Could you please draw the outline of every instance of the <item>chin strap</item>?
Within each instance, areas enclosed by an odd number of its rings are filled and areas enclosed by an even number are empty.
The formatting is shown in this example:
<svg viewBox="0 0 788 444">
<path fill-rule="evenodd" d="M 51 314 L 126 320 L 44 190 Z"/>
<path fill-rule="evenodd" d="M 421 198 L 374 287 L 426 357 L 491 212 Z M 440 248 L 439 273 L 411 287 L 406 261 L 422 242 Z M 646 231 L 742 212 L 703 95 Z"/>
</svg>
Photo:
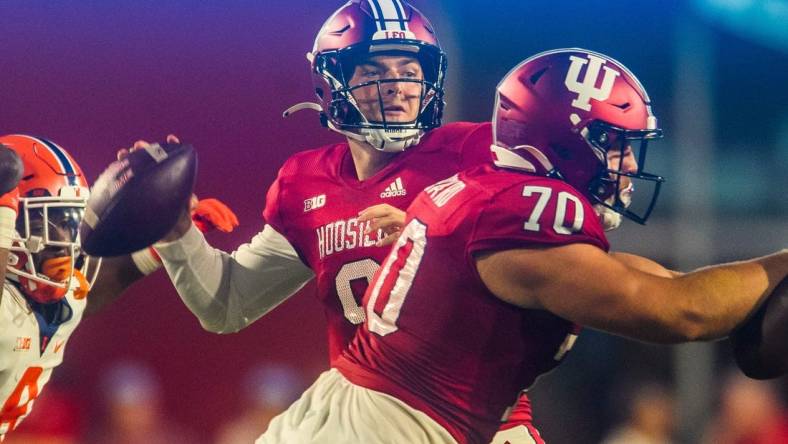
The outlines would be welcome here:
<svg viewBox="0 0 788 444">
<path fill-rule="evenodd" d="M 360 141 L 368 144 L 378 151 L 389 152 L 400 152 L 418 143 L 423 135 L 423 130 L 419 129 L 397 129 L 393 130 L 361 128 L 358 132 L 342 129 L 338 127 L 331 121 L 326 119 L 324 109 L 320 104 L 312 102 L 303 102 L 294 105 L 286 109 L 282 115 L 286 118 L 298 111 L 307 110 L 318 111 L 321 115 L 321 119 L 325 119 L 325 125 L 330 129 L 354 140 Z M 389 134 L 396 134 L 395 138 Z"/>
<path fill-rule="evenodd" d="M 623 217 L 622 213 L 613 209 L 613 207 L 616 202 L 615 196 L 610 196 L 602 203 L 598 203 L 593 206 L 605 231 L 610 231 L 619 227 L 623 221 Z M 631 182 L 627 187 L 619 191 L 619 199 L 622 205 L 626 208 L 631 204 L 631 193 L 634 188 Z"/>
<path fill-rule="evenodd" d="M 294 113 L 303 110 L 308 109 L 316 111 L 322 114 L 324 111 L 321 105 L 317 103 L 311 102 L 303 102 L 294 105 L 286 109 L 283 113 L 283 118 L 287 118 Z"/>
<path fill-rule="evenodd" d="M 595 204 L 593 207 L 605 232 L 606 231 L 611 231 L 617 228 L 621 225 L 623 218 L 621 214 L 602 204 Z"/>
<path fill-rule="evenodd" d="M 78 284 L 73 290 L 75 299 L 82 299 L 87 296 L 90 289 L 90 285 L 86 277 L 78 270 L 72 268 L 73 262 L 71 257 L 59 257 L 44 261 L 42 265 L 42 273 L 49 278 L 57 282 L 65 282 L 73 276 L 77 280 Z"/>
<path fill-rule="evenodd" d="M 56 302 L 64 298 L 69 290 L 73 291 L 74 299 L 81 299 L 85 298 L 90 290 L 90 284 L 87 279 L 80 271 L 73 268 L 73 262 L 72 258 L 68 256 L 47 259 L 42 265 L 41 274 L 53 282 L 59 283 L 60 285 L 54 285 L 41 282 L 35 282 L 31 279 L 24 277 L 19 277 L 19 282 L 27 296 L 37 302 L 46 304 Z"/>
<path fill-rule="evenodd" d="M 329 122 L 329 127 L 335 131 L 339 132 L 349 137 L 366 143 L 378 151 L 387 152 L 400 152 L 420 142 L 423 131 L 419 129 L 396 130 L 390 131 L 383 129 L 358 129 L 359 133 L 343 130 L 336 128 Z M 395 132 L 400 137 L 392 138 L 387 132 Z"/>
</svg>

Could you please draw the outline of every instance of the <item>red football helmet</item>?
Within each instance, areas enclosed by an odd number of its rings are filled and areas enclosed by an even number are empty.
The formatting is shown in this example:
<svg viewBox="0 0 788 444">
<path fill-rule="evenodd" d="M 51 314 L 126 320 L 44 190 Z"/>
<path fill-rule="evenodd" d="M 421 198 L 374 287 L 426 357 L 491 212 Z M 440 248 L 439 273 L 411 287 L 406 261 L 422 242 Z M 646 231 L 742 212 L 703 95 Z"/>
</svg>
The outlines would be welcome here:
<svg viewBox="0 0 788 444">
<path fill-rule="evenodd" d="M 439 45 L 432 26 L 425 16 L 405 1 L 399 0 L 352 0 L 341 7 L 325 22 L 318 34 L 312 50 L 308 55 L 311 65 L 315 91 L 321 104 L 298 104 L 284 114 L 306 107 L 321 110 L 321 120 L 324 125 L 349 137 L 367 142 L 381 151 L 400 151 L 418 142 L 424 131 L 440 126 L 444 104 L 443 98 L 444 92 L 443 86 L 446 67 L 446 58 Z M 360 88 L 376 87 L 382 106 L 381 85 L 396 82 L 420 83 L 421 89 L 419 114 L 414 122 L 387 122 L 384 115 L 382 121 L 370 121 L 360 110 L 353 93 Z M 424 79 L 382 79 L 351 86 L 348 83 L 359 60 L 374 54 L 380 55 L 395 54 L 408 54 L 420 62 L 424 75 Z"/>
<path fill-rule="evenodd" d="M 644 171 L 647 141 L 663 137 L 652 112 L 648 95 L 636 77 L 625 66 L 607 56 L 587 50 L 572 48 L 543 52 L 525 60 L 510 71 L 498 85 L 493 120 L 494 141 L 493 148 L 500 164 L 548 174 L 566 181 L 589 198 L 592 202 L 644 224 L 655 205 L 663 178 Z M 638 214 L 627 208 L 629 191 L 621 187 L 624 175 L 629 181 L 642 180 L 654 183 L 650 203 Z M 637 171 L 623 171 L 624 159 L 635 142 L 640 142 L 639 152 L 635 152 L 637 161 Z M 617 165 L 608 165 L 608 156 L 614 154 L 619 160 Z M 523 156 L 512 156 L 511 150 Z"/>
<path fill-rule="evenodd" d="M 90 286 L 86 277 L 90 260 L 81 254 L 78 233 L 78 226 L 83 216 L 89 192 L 87 181 L 79 166 L 63 148 L 48 140 L 26 135 L 9 135 L 0 137 L 0 144 L 13 149 L 23 162 L 24 172 L 18 187 L 20 195 L 19 210 L 16 227 L 17 235 L 13 240 L 8 266 L 9 278 L 17 282 L 26 296 L 39 303 L 50 303 L 59 301 L 73 288 L 77 297 L 85 295 Z M 93 271 L 93 279 L 98 271 L 97 266 Z"/>
</svg>

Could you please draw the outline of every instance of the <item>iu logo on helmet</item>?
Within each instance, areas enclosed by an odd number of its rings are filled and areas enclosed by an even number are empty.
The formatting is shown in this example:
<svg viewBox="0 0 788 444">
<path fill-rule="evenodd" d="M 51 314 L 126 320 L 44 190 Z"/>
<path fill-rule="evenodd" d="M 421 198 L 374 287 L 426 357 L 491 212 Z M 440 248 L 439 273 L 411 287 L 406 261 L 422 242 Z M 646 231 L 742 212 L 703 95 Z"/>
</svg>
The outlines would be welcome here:
<svg viewBox="0 0 788 444">
<path fill-rule="evenodd" d="M 606 61 L 601 58 L 591 54 L 587 54 L 588 59 L 575 56 L 570 56 L 571 64 L 568 70 L 565 84 L 569 91 L 576 93 L 579 97 L 572 101 L 572 106 L 588 112 L 591 108 L 590 99 L 594 99 L 600 101 L 605 100 L 610 96 L 616 77 L 621 74 L 611 67 L 603 66 Z M 601 85 L 597 88 L 598 79 L 600 72 L 600 68 L 604 68 L 604 77 Z M 580 80 L 580 74 L 582 67 L 588 63 L 588 66 L 584 78 Z"/>
</svg>

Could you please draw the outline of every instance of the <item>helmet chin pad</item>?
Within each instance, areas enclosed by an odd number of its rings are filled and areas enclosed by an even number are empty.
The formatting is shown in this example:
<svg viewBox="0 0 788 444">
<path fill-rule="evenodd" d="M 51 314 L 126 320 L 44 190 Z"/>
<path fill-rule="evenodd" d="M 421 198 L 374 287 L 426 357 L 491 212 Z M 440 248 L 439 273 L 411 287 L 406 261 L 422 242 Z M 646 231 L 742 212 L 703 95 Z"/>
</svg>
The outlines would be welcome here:
<svg viewBox="0 0 788 444">
<path fill-rule="evenodd" d="M 593 207 L 597 214 L 604 231 L 611 231 L 619 227 L 622 222 L 623 218 L 621 213 L 617 212 L 606 206 L 601 204 L 597 204 L 593 206 Z"/>
<path fill-rule="evenodd" d="M 367 128 L 348 130 L 334 126 L 329 120 L 328 125 L 329 128 L 350 138 L 367 144 L 379 151 L 386 152 L 400 152 L 419 142 L 423 134 L 423 130 L 417 129 L 367 129 Z"/>
<path fill-rule="evenodd" d="M 44 260 L 41 266 L 41 279 L 33 279 L 25 277 L 20 277 L 20 283 L 26 296 L 41 304 L 50 304 L 62 300 L 70 290 L 74 290 L 74 294 L 77 299 L 85 297 L 90 287 L 86 277 L 77 269 L 71 256 L 60 256 Z"/>
</svg>

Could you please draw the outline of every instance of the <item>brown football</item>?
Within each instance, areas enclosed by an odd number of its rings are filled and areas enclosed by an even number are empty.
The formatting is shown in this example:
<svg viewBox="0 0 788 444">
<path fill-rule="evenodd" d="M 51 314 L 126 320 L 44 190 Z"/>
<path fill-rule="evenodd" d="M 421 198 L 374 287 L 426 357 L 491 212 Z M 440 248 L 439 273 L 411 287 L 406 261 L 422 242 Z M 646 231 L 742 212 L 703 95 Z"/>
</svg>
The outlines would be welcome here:
<svg viewBox="0 0 788 444">
<path fill-rule="evenodd" d="M 783 279 L 752 316 L 731 334 L 730 338 L 736 362 L 745 375 L 755 379 L 769 379 L 781 376 L 788 372 L 788 279 Z"/>
<path fill-rule="evenodd" d="M 114 162 L 101 174 L 92 188 L 80 229 L 82 247 L 90 256 L 107 257 L 129 254 L 149 246 L 164 237 L 175 225 L 182 209 L 189 202 L 196 178 L 198 156 L 191 145 L 177 144 L 154 144 L 147 148 L 134 150 L 124 158 Z"/>
</svg>

